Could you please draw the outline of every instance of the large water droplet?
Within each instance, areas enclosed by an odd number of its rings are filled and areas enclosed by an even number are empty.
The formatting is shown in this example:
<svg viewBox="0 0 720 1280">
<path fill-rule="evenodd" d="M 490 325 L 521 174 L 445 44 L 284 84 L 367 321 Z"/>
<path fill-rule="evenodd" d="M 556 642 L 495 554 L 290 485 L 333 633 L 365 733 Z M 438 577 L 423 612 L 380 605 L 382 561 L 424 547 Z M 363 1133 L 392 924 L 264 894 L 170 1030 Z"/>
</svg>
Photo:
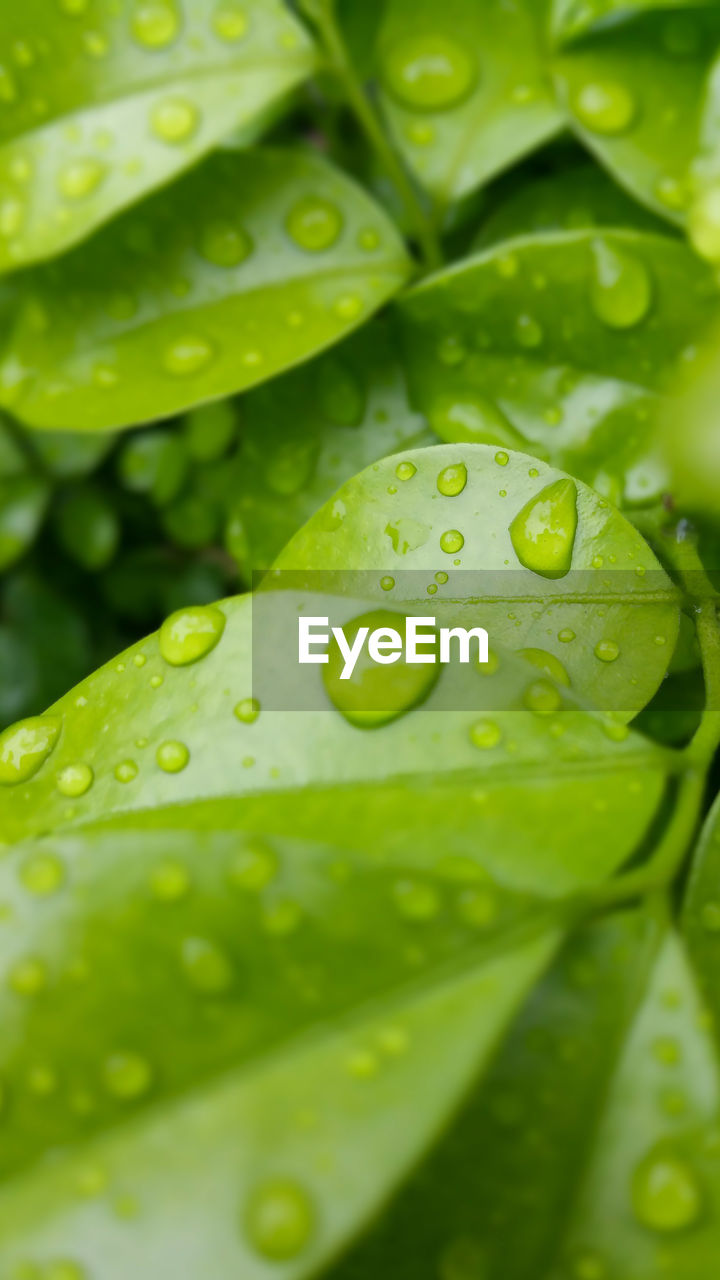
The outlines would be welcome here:
<svg viewBox="0 0 720 1280">
<path fill-rule="evenodd" d="M 476 85 L 478 73 L 477 64 L 471 49 L 440 33 L 420 33 L 406 37 L 388 49 L 382 60 L 383 81 L 389 93 L 403 106 L 419 111 L 442 111 L 455 107 L 467 97 Z"/>
<path fill-rule="evenodd" d="M 218 219 L 210 223 L 203 229 L 199 244 L 200 252 L 205 259 L 215 265 L 226 267 L 237 266 L 251 255 L 253 247 L 252 240 L 246 231 L 229 220 Z"/>
<path fill-rule="evenodd" d="M 199 937 L 189 937 L 183 941 L 181 949 L 181 959 L 183 970 L 188 981 L 194 989 L 204 994 L 218 994 L 226 991 L 232 986 L 234 979 L 233 967 L 227 956 L 210 940 Z"/>
<path fill-rule="evenodd" d="M 85 763 L 80 762 L 67 766 L 58 773 L 56 781 L 57 789 L 65 796 L 75 798 L 83 795 L 88 791 L 93 782 L 94 776 L 92 768 Z"/>
<path fill-rule="evenodd" d="M 343 225 L 343 217 L 339 208 L 324 198 L 311 196 L 303 199 L 294 206 L 287 217 L 286 226 L 288 233 L 298 246 L 309 252 L 321 252 L 331 247 L 339 238 Z"/>
<path fill-rule="evenodd" d="M 633 1176 L 631 1194 L 633 1210 L 639 1222 L 651 1230 L 662 1233 L 670 1233 L 687 1229 L 693 1225 L 700 1216 L 702 1205 L 702 1193 L 695 1173 L 687 1162 L 674 1154 L 660 1151 L 654 1151 L 649 1153 L 636 1169 Z"/>
<path fill-rule="evenodd" d="M 0 784 L 9 785 L 25 782 L 37 772 L 51 753 L 57 741 L 62 723 L 60 718 L 51 716 L 40 716 L 26 719 L 8 727 L 0 736 Z"/>
<path fill-rule="evenodd" d="M 197 129 L 200 117 L 198 109 L 190 100 L 179 97 L 170 97 L 157 102 L 151 110 L 150 121 L 152 131 L 161 141 L 173 144 L 179 144 L 189 139 Z"/>
<path fill-rule="evenodd" d="M 164 48 L 176 38 L 179 28 L 179 18 L 173 0 L 136 0 L 131 19 L 131 33 L 136 42 L 148 49 Z"/>
<path fill-rule="evenodd" d="M 464 545 L 464 535 L 458 530 L 446 530 L 441 536 L 439 542 L 440 548 L 445 554 L 454 555 L 461 551 Z"/>
<path fill-rule="evenodd" d="M 603 135 L 614 135 L 623 133 L 628 130 L 635 120 L 637 109 L 636 101 L 630 92 L 622 83 L 613 81 L 587 82 L 575 96 L 573 106 L 575 114 L 582 124 L 591 131 Z"/>
<path fill-rule="evenodd" d="M 577 527 L 577 490 L 574 481 L 561 479 L 548 486 L 528 502 L 513 520 L 509 528 L 512 544 L 519 561 L 523 566 L 548 579 L 563 578 L 570 570 Z"/>
<path fill-rule="evenodd" d="M 437 680 L 440 668 L 438 664 L 409 664 L 398 652 L 386 666 L 373 660 L 366 641 L 349 679 L 341 679 L 345 661 L 334 638 L 329 649 L 329 661 L 322 669 L 323 680 L 328 697 L 339 712 L 353 725 L 363 728 L 372 728 L 386 724 L 404 714 L 427 698 Z M 361 615 L 344 626 L 343 631 L 348 645 L 353 645 L 360 629 L 367 627 L 370 633 L 377 630 L 394 631 L 405 645 L 407 619 L 403 615 L 381 610 Z M 426 645 L 417 648 L 424 655 L 432 652 L 433 643 L 430 639 Z M 385 655 L 386 662 L 391 656 L 389 649 Z"/>
<path fill-rule="evenodd" d="M 453 497 L 458 495 L 465 489 L 467 482 L 467 469 L 464 463 L 457 463 L 444 468 L 437 477 L 437 489 L 443 496 Z"/>
<path fill-rule="evenodd" d="M 159 644 L 161 655 L 172 666 L 183 666 L 194 662 L 203 657 L 215 647 L 222 636 L 225 625 L 225 615 L 215 606 L 196 606 L 177 611 L 169 616 L 161 626 L 159 634 Z"/>
<path fill-rule="evenodd" d="M 276 1262 L 286 1261 L 295 1258 L 310 1243 L 315 1227 L 315 1209 L 307 1192 L 297 1181 L 278 1177 L 258 1185 L 250 1196 L 244 1212 L 244 1226 L 251 1246 L 262 1256 Z"/>
<path fill-rule="evenodd" d="M 623 330 L 637 326 L 647 315 L 652 301 L 652 281 L 648 270 L 643 262 L 602 239 L 596 239 L 593 244 L 594 271 L 591 292 L 593 310 L 600 320 L 610 328 Z"/>
<path fill-rule="evenodd" d="M 176 773 L 181 771 L 187 766 L 190 756 L 189 750 L 183 742 L 175 740 L 169 740 L 164 742 L 158 747 L 156 755 L 157 763 L 162 770 L 169 773 Z"/>
<path fill-rule="evenodd" d="M 107 169 L 104 163 L 92 158 L 81 158 L 69 162 L 60 172 L 58 178 L 58 186 L 61 194 L 68 199 L 75 200 L 86 198 L 96 190 L 106 176 Z"/>
</svg>

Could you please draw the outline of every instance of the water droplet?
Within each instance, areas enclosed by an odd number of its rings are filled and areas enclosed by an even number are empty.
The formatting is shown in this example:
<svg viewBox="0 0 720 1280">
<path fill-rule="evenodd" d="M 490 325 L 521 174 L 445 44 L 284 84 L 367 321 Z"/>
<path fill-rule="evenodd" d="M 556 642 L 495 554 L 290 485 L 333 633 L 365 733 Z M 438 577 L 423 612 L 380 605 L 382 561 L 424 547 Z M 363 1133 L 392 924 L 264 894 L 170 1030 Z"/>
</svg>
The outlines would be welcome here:
<svg viewBox="0 0 720 1280">
<path fill-rule="evenodd" d="M 437 680 L 440 669 L 438 664 L 412 664 L 405 662 L 399 650 L 390 663 L 380 664 L 372 659 L 366 642 L 349 679 L 341 678 L 346 662 L 334 638 L 329 647 L 329 661 L 322 669 L 323 682 L 330 701 L 348 722 L 360 728 L 379 727 L 405 714 L 427 698 Z M 402 615 L 380 609 L 360 616 L 342 626 L 347 645 L 353 645 L 360 629 L 367 628 L 370 633 L 377 631 L 394 631 L 404 645 L 407 619 Z M 419 637 L 418 651 L 427 655 L 434 642 L 432 638 L 423 643 Z M 392 655 L 387 651 L 386 659 Z"/>
<path fill-rule="evenodd" d="M 57 789 L 65 796 L 74 798 L 84 795 L 92 785 L 94 778 L 93 769 L 85 763 L 77 763 L 66 766 L 58 774 L 56 780 Z"/>
<path fill-rule="evenodd" d="M 509 526 L 511 541 L 518 559 L 523 566 L 548 579 L 563 578 L 570 570 L 577 527 L 577 489 L 572 480 L 559 480 L 546 487 L 524 506 Z"/>
<path fill-rule="evenodd" d="M 613 663 L 619 656 L 620 651 L 618 644 L 612 640 L 602 640 L 595 645 L 594 652 L 596 657 L 601 661 L 605 663 Z"/>
<path fill-rule="evenodd" d="M 243 7 L 232 0 L 222 0 L 216 9 L 212 19 L 212 27 L 219 38 L 227 42 L 235 42 L 243 39 L 247 34 L 249 25 L 247 13 Z"/>
<path fill-rule="evenodd" d="M 680 211 L 686 208 L 689 202 L 689 192 L 684 181 L 670 175 L 663 175 L 657 181 L 654 188 L 655 195 L 666 208 L 676 211 Z"/>
<path fill-rule="evenodd" d="M 48 716 L 40 716 L 26 719 L 8 727 L 0 735 L 0 784 L 9 785 L 25 782 L 34 776 L 44 763 L 55 747 L 60 731 L 62 722 L 58 717 Z"/>
<path fill-rule="evenodd" d="M 592 307 L 597 317 L 610 328 L 624 330 L 636 326 L 647 316 L 652 300 L 652 284 L 649 272 L 643 262 L 611 244 L 607 240 L 597 239 L 593 243 L 594 272 L 591 293 Z"/>
<path fill-rule="evenodd" d="M 199 247 L 201 255 L 212 264 L 227 268 L 234 267 L 246 260 L 252 254 L 253 246 L 251 238 L 246 231 L 229 220 L 217 219 L 208 224 L 203 230 L 200 238 Z"/>
<path fill-rule="evenodd" d="M 37 995 L 44 990 L 47 984 L 48 976 L 46 967 L 43 961 L 35 956 L 29 956 L 17 961 L 10 971 L 8 981 L 10 987 L 16 994 L 29 997 Z"/>
<path fill-rule="evenodd" d="M 200 336 L 191 334 L 182 336 L 174 341 L 165 351 L 163 361 L 165 370 L 169 373 L 178 376 L 191 376 L 201 371 L 211 360 L 213 356 L 213 348 L 207 340 Z"/>
<path fill-rule="evenodd" d="M 342 296 L 334 303 L 334 309 L 335 313 L 339 318 L 350 321 L 355 319 L 361 314 L 363 307 L 363 301 L 357 294 L 347 294 Z"/>
<path fill-rule="evenodd" d="M 700 1216 L 702 1205 L 702 1195 L 695 1173 L 686 1161 L 668 1152 L 656 1151 L 649 1153 L 637 1167 L 632 1178 L 631 1200 L 635 1216 L 642 1225 L 656 1232 L 667 1233 L 685 1230 L 693 1225 Z"/>
<path fill-rule="evenodd" d="M 307 1191 L 297 1182 L 287 1178 L 276 1177 L 257 1186 L 250 1196 L 244 1212 L 244 1226 L 251 1245 L 258 1254 L 275 1262 L 287 1261 L 297 1257 L 310 1242 L 315 1230 L 315 1210 Z"/>
<path fill-rule="evenodd" d="M 381 242 L 379 233 L 373 227 L 369 227 L 361 230 L 358 235 L 357 242 L 360 248 L 367 252 L 370 252 L 378 248 Z"/>
<path fill-rule="evenodd" d="M 395 470 L 396 477 L 401 481 L 405 482 L 413 478 L 417 472 L 416 466 L 412 462 L 404 461 L 398 464 Z"/>
<path fill-rule="evenodd" d="M 196 606 L 177 611 L 169 616 L 161 626 L 159 634 L 159 646 L 162 657 L 172 666 L 185 666 L 198 660 L 214 649 L 222 636 L 225 626 L 225 615 L 215 606 Z"/>
<path fill-rule="evenodd" d="M 119 763 L 114 770 L 114 775 L 116 780 L 124 784 L 128 784 L 135 779 L 138 773 L 138 767 L 135 761 L 130 758 Z"/>
<path fill-rule="evenodd" d="M 552 681 L 569 687 L 571 683 L 570 678 L 564 666 L 554 654 L 538 648 L 525 648 L 518 651 L 520 656 L 547 675 Z"/>
<path fill-rule="evenodd" d="M 43 896 L 55 893 L 63 884 L 65 880 L 65 868 L 63 862 L 54 854 L 37 854 L 28 859 L 22 866 L 20 873 L 21 882 L 28 891 L 34 895 Z"/>
<path fill-rule="evenodd" d="M 450 335 L 442 339 L 437 350 L 438 360 L 447 367 L 456 367 L 462 364 L 467 358 L 467 349 L 463 341 L 456 336 Z"/>
<path fill-rule="evenodd" d="M 132 13 L 130 29 L 133 37 L 138 44 L 149 49 L 157 49 L 166 47 L 173 42 L 179 32 L 179 19 L 173 0 L 138 0 Z"/>
<path fill-rule="evenodd" d="M 637 112 L 637 107 L 634 97 L 622 83 L 613 81 L 587 82 L 575 96 L 573 107 L 575 114 L 581 123 L 592 132 L 603 135 L 616 135 L 626 132 L 634 122 Z"/>
<path fill-rule="evenodd" d="M 380 586 L 383 591 L 389 591 L 393 589 L 395 585 L 395 580 L 390 576 L 385 576 L 380 579 Z"/>
<path fill-rule="evenodd" d="M 393 892 L 395 902 L 399 912 L 405 919 L 421 923 L 429 921 L 437 916 L 441 905 L 439 896 L 432 885 L 424 881 L 413 879 L 405 879 L 396 883 Z"/>
<path fill-rule="evenodd" d="M 151 110 L 150 121 L 152 131 L 161 141 L 173 144 L 178 144 L 186 141 L 194 134 L 199 124 L 200 115 L 196 106 L 187 99 L 179 97 L 169 97 L 156 103 Z"/>
<path fill-rule="evenodd" d="M 278 860 L 274 849 L 262 838 L 249 838 L 245 846 L 235 855 L 228 871 L 228 879 L 235 888 L 245 891 L 256 892 L 261 890 L 276 877 L 278 870 Z"/>
<path fill-rule="evenodd" d="M 444 468 L 437 477 L 437 488 L 442 495 L 450 497 L 458 496 L 465 488 L 467 483 L 467 469 L 464 463 L 457 463 Z"/>
<path fill-rule="evenodd" d="M 258 718 L 261 710 L 259 701 L 251 696 L 238 702 L 234 708 L 234 714 L 241 723 L 248 724 L 254 723 Z"/>
<path fill-rule="evenodd" d="M 148 1091 L 152 1081 L 152 1070 L 146 1059 L 134 1052 L 115 1052 L 107 1058 L 103 1066 L 103 1076 L 106 1089 L 115 1098 L 125 1101 L 136 1099 Z"/>
<path fill-rule="evenodd" d="M 82 39 L 85 50 L 89 56 L 98 59 L 104 58 L 107 54 L 109 47 L 109 43 L 107 38 L 103 33 L 95 31 L 85 31 L 83 35 Z"/>
<path fill-rule="evenodd" d="M 470 739 L 472 744 L 482 750 L 486 750 L 491 749 L 499 745 L 502 739 L 502 733 L 500 728 L 495 722 L 486 720 L 481 720 L 472 725 L 470 732 Z"/>
<path fill-rule="evenodd" d="M 339 239 L 343 226 L 343 215 L 338 207 L 324 198 L 310 196 L 303 199 L 294 206 L 287 217 L 286 226 L 288 233 L 299 247 L 309 252 L 321 252 L 331 247 Z"/>
<path fill-rule="evenodd" d="M 181 961 L 183 970 L 188 981 L 194 989 L 204 994 L 218 994 L 226 991 L 232 986 L 234 979 L 233 967 L 227 956 L 210 940 L 199 937 L 190 937 L 183 940 L 181 948 Z"/>
<path fill-rule="evenodd" d="M 456 554 L 464 547 L 464 535 L 459 530 L 448 530 L 441 535 L 439 544 L 442 551 L 447 554 Z"/>
<path fill-rule="evenodd" d="M 68 199 L 75 200 L 86 198 L 94 192 L 104 179 L 107 173 L 107 166 L 94 158 L 81 158 L 72 161 L 62 168 L 58 177 L 58 187 L 62 195 Z"/>
<path fill-rule="evenodd" d="M 190 885 L 190 878 L 186 868 L 179 863 L 171 861 L 166 861 L 159 864 L 151 873 L 150 882 L 151 892 L 156 899 L 163 902 L 172 902 L 180 900 L 188 893 Z"/>
<path fill-rule="evenodd" d="M 494 460 L 497 465 L 504 467 L 508 465 L 509 461 L 509 456 L 506 452 L 502 451 L 498 451 L 495 455 Z"/>
<path fill-rule="evenodd" d="M 617 719 L 609 713 L 602 721 L 602 727 L 605 734 L 611 741 L 618 742 L 624 741 L 628 738 L 630 731 L 628 725 Z"/>
<path fill-rule="evenodd" d="M 157 763 L 162 770 L 169 773 L 176 773 L 181 771 L 187 766 L 190 756 L 189 750 L 183 742 L 174 740 L 169 740 L 162 743 L 157 749 L 156 758 Z"/>
<path fill-rule="evenodd" d="M 274 902 L 265 909 L 263 916 L 263 926 L 267 933 L 275 937 L 286 937 L 295 931 L 302 918 L 302 911 L 300 905 L 292 899 L 284 898 Z"/>
<path fill-rule="evenodd" d="M 471 49 L 442 34 L 426 32 L 405 37 L 387 50 L 382 61 L 383 81 L 388 91 L 402 106 L 421 111 L 442 111 L 455 107 L 472 92 L 478 77 L 477 65 Z"/>
<path fill-rule="evenodd" d="M 531 315 L 523 314 L 516 319 L 514 331 L 516 343 L 527 349 L 534 349 L 542 343 L 543 337 L 543 330 L 537 321 Z"/>
<path fill-rule="evenodd" d="M 553 715 L 558 711 L 562 704 L 562 699 L 556 687 L 547 680 L 539 680 L 532 683 L 526 690 L 523 697 L 523 702 L 527 709 L 537 716 L 545 717 Z"/>
<path fill-rule="evenodd" d="M 576 639 L 576 633 L 570 628 L 563 628 L 558 634 L 558 640 L 562 643 L 570 643 Z"/>
<path fill-rule="evenodd" d="M 462 890 L 457 901 L 457 912 L 460 919 L 466 924 L 474 928 L 486 928 L 494 921 L 498 913 L 498 901 L 496 893 L 491 888 L 483 887 L 473 887 Z"/>
</svg>

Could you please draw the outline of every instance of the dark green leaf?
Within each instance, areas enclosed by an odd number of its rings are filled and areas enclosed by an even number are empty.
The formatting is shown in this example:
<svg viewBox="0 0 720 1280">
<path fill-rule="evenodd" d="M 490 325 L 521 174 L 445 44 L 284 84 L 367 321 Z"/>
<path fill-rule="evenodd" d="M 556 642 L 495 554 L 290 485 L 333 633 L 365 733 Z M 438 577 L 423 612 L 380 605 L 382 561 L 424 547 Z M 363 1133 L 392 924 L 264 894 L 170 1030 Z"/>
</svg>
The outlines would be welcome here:
<svg viewBox="0 0 720 1280">
<path fill-rule="evenodd" d="M 612 25 L 624 20 L 631 19 L 648 11 L 661 11 L 669 9 L 673 11 L 673 18 L 668 24 L 667 30 L 675 35 L 675 44 L 692 38 L 692 13 L 704 6 L 712 7 L 716 0 L 553 0 L 552 9 L 552 32 L 559 41 L 569 40 L 594 29 Z M 683 8 L 691 11 L 687 17 L 682 14 Z"/>
<path fill-rule="evenodd" d="M 5 270 L 48 257 L 86 237 L 92 229 L 196 161 L 237 125 L 248 125 L 310 73 L 315 62 L 311 41 L 280 0 L 245 0 L 130 0 L 120 6 L 111 0 L 28 0 L 21 5 L 3 5 L 0 20 L 0 266 Z"/>
<path fill-rule="evenodd" d="M 368 317 L 407 277 L 410 265 L 398 235 L 378 207 L 342 175 L 310 153 L 257 151 L 214 156 L 180 183 L 98 233 L 86 246 L 28 276 L 22 305 L 0 372 L 1 394 L 20 418 L 36 426 L 105 429 L 168 415 L 191 405 L 251 386 L 329 346 Z"/>
<path fill-rule="evenodd" d="M 0 570 L 3 570 L 19 558 L 34 541 L 43 520 L 50 494 L 47 482 L 41 478 L 26 474 L 0 480 Z"/>
</svg>

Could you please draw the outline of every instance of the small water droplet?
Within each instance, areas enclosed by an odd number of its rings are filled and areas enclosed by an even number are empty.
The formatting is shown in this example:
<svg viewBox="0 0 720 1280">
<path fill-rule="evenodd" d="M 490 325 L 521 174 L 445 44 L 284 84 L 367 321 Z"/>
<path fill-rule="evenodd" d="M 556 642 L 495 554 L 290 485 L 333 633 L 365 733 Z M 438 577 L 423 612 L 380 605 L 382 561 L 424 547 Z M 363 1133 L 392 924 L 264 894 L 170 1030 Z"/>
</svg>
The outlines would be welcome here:
<svg viewBox="0 0 720 1280">
<path fill-rule="evenodd" d="M 44 990 L 47 985 L 48 977 L 46 966 L 42 960 L 35 956 L 27 956 L 15 963 L 9 973 L 8 982 L 11 989 L 18 995 L 29 997 L 37 995 Z"/>
<path fill-rule="evenodd" d="M 441 905 L 439 896 L 433 886 L 427 882 L 415 879 L 405 879 L 396 883 L 393 892 L 394 899 L 399 912 L 405 919 L 421 923 L 429 921 L 438 915 Z"/>
<path fill-rule="evenodd" d="M 196 990 L 204 994 L 219 994 L 226 991 L 234 984 L 234 974 L 232 964 L 224 952 L 210 940 L 199 937 L 190 937 L 183 940 L 181 948 L 181 964 L 189 984 Z"/>
<path fill-rule="evenodd" d="M 248 724 L 252 724 L 258 719 L 261 709 L 259 701 L 251 697 L 240 700 L 234 707 L 234 715 L 241 723 Z"/>
<path fill-rule="evenodd" d="M 276 877 L 278 870 L 278 858 L 273 848 L 263 838 L 258 837 L 248 839 L 244 847 L 235 854 L 228 870 L 228 878 L 233 887 L 244 891 L 257 892 L 261 890 Z"/>
<path fill-rule="evenodd" d="M 603 135 L 615 135 L 625 133 L 634 122 L 637 114 L 637 104 L 631 93 L 622 83 L 608 80 L 587 82 L 574 97 L 573 108 L 576 116 L 585 127 L 592 132 Z"/>
<path fill-rule="evenodd" d="M 458 530 L 447 530 L 441 535 L 439 544 L 442 551 L 447 554 L 451 555 L 459 552 L 463 548 L 465 540 L 463 534 Z"/>
<path fill-rule="evenodd" d="M 171 144 L 177 144 L 187 141 L 196 131 L 200 121 L 200 114 L 197 107 L 190 100 L 179 97 L 171 97 L 160 100 L 151 108 L 150 123 L 152 131 L 161 141 Z"/>
<path fill-rule="evenodd" d="M 213 349 L 210 343 L 204 338 L 198 335 L 188 334 L 180 337 L 172 342 L 165 350 L 163 361 L 165 370 L 172 375 L 182 377 L 191 376 L 199 372 L 209 364 L 213 356 Z"/>
<path fill-rule="evenodd" d="M 154 897 L 161 902 L 172 902 L 180 900 L 187 895 L 190 885 L 190 878 L 186 868 L 179 863 L 171 861 L 164 861 L 153 870 L 150 877 L 150 888 Z"/>
<path fill-rule="evenodd" d="M 563 628 L 558 634 L 558 639 L 560 642 L 565 644 L 570 643 L 576 639 L 576 633 L 570 628 Z"/>
<path fill-rule="evenodd" d="M 602 239 L 596 239 L 592 246 L 594 270 L 591 292 L 592 307 L 597 317 L 610 328 L 623 330 L 637 326 L 649 314 L 652 298 L 652 283 L 648 269 L 643 262 Z"/>
<path fill-rule="evenodd" d="M 336 243 L 342 231 L 344 222 L 342 213 L 336 205 L 321 197 L 309 196 L 298 202 L 289 213 L 286 222 L 286 228 L 290 236 L 299 247 L 306 251 L 315 253 L 326 250 Z"/>
<path fill-rule="evenodd" d="M 562 699 L 556 687 L 548 680 L 539 680 L 532 683 L 526 690 L 523 697 L 524 706 L 537 716 L 545 717 L 554 715 L 560 708 L 562 704 Z"/>
<path fill-rule="evenodd" d="M 79 762 L 65 767 L 58 773 L 56 781 L 57 789 L 63 795 L 74 798 L 84 795 L 92 785 L 94 778 L 93 769 L 85 763 Z"/>
<path fill-rule="evenodd" d="M 427 698 L 439 675 L 439 664 L 412 664 L 405 662 L 399 649 L 391 663 L 378 663 L 371 657 L 366 639 L 351 675 L 346 679 L 341 678 L 346 662 L 334 638 L 329 647 L 329 661 L 322 669 L 322 679 L 329 699 L 342 716 L 358 728 L 373 728 L 381 726 L 405 714 Z M 376 631 L 394 632 L 404 646 L 407 620 L 404 615 L 378 609 L 360 616 L 342 626 L 347 645 L 353 645 L 361 629 L 366 628 L 370 634 Z M 419 651 L 426 654 L 433 644 L 433 634 L 426 642 L 419 641 Z M 391 656 L 389 651 L 383 655 L 387 658 Z"/>
<path fill-rule="evenodd" d="M 253 244 L 250 236 L 243 228 L 238 226 L 228 219 L 217 219 L 204 226 L 199 243 L 199 249 L 202 256 L 213 265 L 229 268 L 236 266 L 243 262 L 252 254 Z"/>
<path fill-rule="evenodd" d="M 412 462 L 404 461 L 398 464 L 395 470 L 396 477 L 401 481 L 405 482 L 413 478 L 417 472 L 416 466 Z"/>
<path fill-rule="evenodd" d="M 179 20 L 174 0 L 137 0 L 132 13 L 130 28 L 134 40 L 143 47 L 150 49 L 165 48 L 175 40 L 179 30 Z"/>
<path fill-rule="evenodd" d="M 198 660 L 210 652 L 219 642 L 225 627 L 225 615 L 215 606 L 197 606 L 179 610 L 169 616 L 161 626 L 159 634 L 159 646 L 162 657 L 172 666 L 185 666 Z"/>
<path fill-rule="evenodd" d="M 183 742 L 175 740 L 169 740 L 162 743 L 157 749 L 156 758 L 157 763 L 162 770 L 169 773 L 176 773 L 181 771 L 187 766 L 190 756 L 189 750 Z"/>
<path fill-rule="evenodd" d="M 645 1227 L 658 1233 L 669 1233 L 686 1230 L 694 1225 L 700 1216 L 702 1205 L 702 1193 L 695 1173 L 685 1160 L 671 1153 L 657 1150 L 648 1154 L 640 1163 L 633 1174 L 631 1194 L 632 1205 L 636 1218 Z"/>
<path fill-rule="evenodd" d="M 11 785 L 27 781 L 35 775 L 47 759 L 56 745 L 62 722 L 57 716 L 40 716 L 28 718 L 10 726 L 0 734 L 0 785 Z"/>
<path fill-rule="evenodd" d="M 618 659 L 620 651 L 618 644 L 612 640 L 601 640 L 595 645 L 594 652 L 596 657 L 601 661 L 605 663 L 612 663 Z"/>
<path fill-rule="evenodd" d="M 486 750 L 491 749 L 499 745 L 502 739 L 502 733 L 499 725 L 492 721 L 486 720 L 481 720 L 474 723 L 470 730 L 470 739 L 473 745 L 482 750 Z"/>
<path fill-rule="evenodd" d="M 32 894 L 42 896 L 53 894 L 62 886 L 65 880 L 65 868 L 63 862 L 55 854 L 35 854 L 22 864 L 20 878 L 24 887 Z"/>
<path fill-rule="evenodd" d="M 395 585 L 395 580 L 390 576 L 385 576 L 380 579 L 380 586 L 383 591 L 389 591 L 393 589 Z"/>
<path fill-rule="evenodd" d="M 116 780 L 124 784 L 128 784 L 136 778 L 138 773 L 138 767 L 135 761 L 130 758 L 119 763 L 114 770 L 114 775 Z"/>
<path fill-rule="evenodd" d="M 444 111 L 457 106 L 471 93 L 477 83 L 478 69 L 474 54 L 471 49 L 440 33 L 425 32 L 405 37 L 387 50 L 382 58 L 382 76 L 386 89 L 403 106 L 419 111 Z"/>
<path fill-rule="evenodd" d="M 301 1184 L 288 1178 L 276 1177 L 257 1186 L 250 1196 L 244 1211 L 244 1227 L 251 1246 L 261 1256 L 275 1262 L 288 1261 L 298 1256 L 309 1244 L 315 1232 L 316 1218 L 314 1206 L 307 1192 Z"/>
<path fill-rule="evenodd" d="M 437 477 L 437 488 L 442 495 L 450 497 L 458 496 L 465 488 L 467 484 L 467 469 L 464 463 L 457 463 L 444 468 Z"/>
<path fill-rule="evenodd" d="M 58 187 L 62 195 L 68 199 L 75 200 L 84 199 L 93 193 L 103 181 L 107 173 L 107 166 L 94 158 L 79 158 L 68 163 L 60 172 L 58 178 Z"/>
<path fill-rule="evenodd" d="M 543 489 L 524 506 L 509 526 L 511 541 L 519 562 L 531 571 L 549 579 L 563 578 L 570 570 L 577 527 L 577 488 L 572 480 L 559 480 Z"/>
<path fill-rule="evenodd" d="M 233 0 L 222 0 L 216 8 L 212 18 L 212 28 L 219 38 L 229 43 L 240 41 L 246 37 L 249 27 L 249 22 L 247 14 L 244 8 Z"/>
<path fill-rule="evenodd" d="M 457 901 L 457 913 L 462 922 L 474 928 L 481 929 L 487 928 L 496 919 L 499 907 L 497 895 L 493 889 L 485 887 L 470 887 L 461 892 Z"/>
<path fill-rule="evenodd" d="M 149 1090 L 152 1080 L 152 1070 L 146 1059 L 134 1052 L 115 1052 L 108 1057 L 103 1066 L 103 1074 L 105 1086 L 109 1094 L 118 1100 L 129 1101 L 140 1097 Z"/>
<path fill-rule="evenodd" d="M 504 467 L 508 465 L 509 461 L 509 455 L 504 451 L 499 451 L 494 455 L 494 460 L 497 465 Z"/>
</svg>

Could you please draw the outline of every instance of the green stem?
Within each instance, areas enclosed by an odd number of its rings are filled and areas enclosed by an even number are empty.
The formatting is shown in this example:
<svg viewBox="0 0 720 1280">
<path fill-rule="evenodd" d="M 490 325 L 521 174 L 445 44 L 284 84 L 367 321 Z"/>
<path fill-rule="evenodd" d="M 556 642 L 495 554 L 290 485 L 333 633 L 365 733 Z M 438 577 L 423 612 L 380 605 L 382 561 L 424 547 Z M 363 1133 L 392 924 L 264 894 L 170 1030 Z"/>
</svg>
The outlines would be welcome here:
<svg viewBox="0 0 720 1280">
<path fill-rule="evenodd" d="M 422 254 L 425 265 L 430 271 L 442 265 L 443 257 L 439 242 L 434 230 L 426 216 L 413 185 L 386 134 L 380 119 L 369 100 L 351 60 L 335 14 L 334 0 L 307 0 L 304 7 L 315 23 L 333 70 L 343 85 L 346 99 L 375 153 L 382 168 L 395 187 L 404 207 L 414 237 Z"/>
<path fill-rule="evenodd" d="M 707 599 L 696 606 L 696 625 L 701 654 L 706 693 L 706 706 L 699 726 L 687 749 L 687 755 L 699 763 L 709 765 L 720 743 L 720 623 L 716 601 Z"/>
</svg>

